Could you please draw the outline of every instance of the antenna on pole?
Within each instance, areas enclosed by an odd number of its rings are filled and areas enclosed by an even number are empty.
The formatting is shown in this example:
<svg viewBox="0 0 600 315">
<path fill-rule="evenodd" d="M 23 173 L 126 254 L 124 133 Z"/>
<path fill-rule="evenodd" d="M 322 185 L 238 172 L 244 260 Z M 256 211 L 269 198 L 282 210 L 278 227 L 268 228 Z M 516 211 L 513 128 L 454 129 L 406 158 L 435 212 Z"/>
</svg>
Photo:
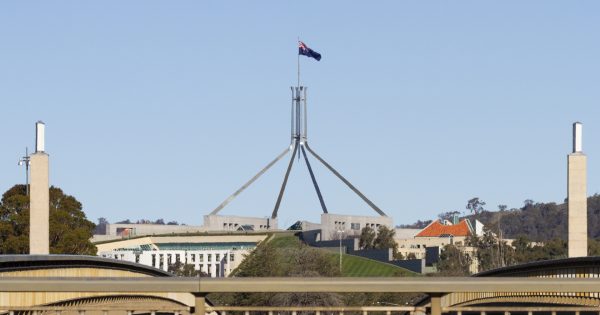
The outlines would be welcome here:
<svg viewBox="0 0 600 315">
<path fill-rule="evenodd" d="M 30 159 L 28 151 L 28 149 L 26 146 L 25 155 L 18 161 L 18 165 L 23 165 L 25 166 L 26 180 L 25 184 L 26 188 L 26 195 L 29 196 L 29 173 Z"/>
</svg>

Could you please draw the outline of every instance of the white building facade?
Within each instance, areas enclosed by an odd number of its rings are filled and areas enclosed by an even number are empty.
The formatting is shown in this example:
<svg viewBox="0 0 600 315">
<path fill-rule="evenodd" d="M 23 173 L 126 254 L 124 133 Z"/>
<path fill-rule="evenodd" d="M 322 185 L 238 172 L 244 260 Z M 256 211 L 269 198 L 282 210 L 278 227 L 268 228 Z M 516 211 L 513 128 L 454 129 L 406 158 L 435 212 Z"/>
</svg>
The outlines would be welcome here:
<svg viewBox="0 0 600 315">
<path fill-rule="evenodd" d="M 227 277 L 244 260 L 246 255 L 256 248 L 268 235 L 253 233 L 249 234 L 232 234 L 173 236 L 151 236 L 96 243 L 97 255 L 102 257 L 137 263 L 167 271 L 169 271 L 169 267 L 179 263 L 183 265 L 193 265 L 195 269 L 204 273 L 211 277 Z"/>
<path fill-rule="evenodd" d="M 244 259 L 244 255 L 248 254 L 251 249 L 217 249 L 187 250 L 153 250 L 131 249 L 121 249 L 105 252 L 99 252 L 97 256 L 138 263 L 167 271 L 169 267 L 175 265 L 177 262 L 194 265 L 195 269 L 207 274 L 209 277 L 227 277 L 239 264 Z"/>
</svg>

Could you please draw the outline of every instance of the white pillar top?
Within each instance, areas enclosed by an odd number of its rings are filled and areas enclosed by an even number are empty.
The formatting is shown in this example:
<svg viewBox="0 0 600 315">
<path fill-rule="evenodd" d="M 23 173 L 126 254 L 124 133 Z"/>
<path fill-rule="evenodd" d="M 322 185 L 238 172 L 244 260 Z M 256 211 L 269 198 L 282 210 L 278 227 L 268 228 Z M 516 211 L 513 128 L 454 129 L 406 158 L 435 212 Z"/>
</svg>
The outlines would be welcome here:
<svg viewBox="0 0 600 315">
<path fill-rule="evenodd" d="M 38 121 L 37 123 L 36 121 L 36 148 L 35 152 L 44 152 L 45 150 L 45 125 L 42 121 Z"/>
</svg>

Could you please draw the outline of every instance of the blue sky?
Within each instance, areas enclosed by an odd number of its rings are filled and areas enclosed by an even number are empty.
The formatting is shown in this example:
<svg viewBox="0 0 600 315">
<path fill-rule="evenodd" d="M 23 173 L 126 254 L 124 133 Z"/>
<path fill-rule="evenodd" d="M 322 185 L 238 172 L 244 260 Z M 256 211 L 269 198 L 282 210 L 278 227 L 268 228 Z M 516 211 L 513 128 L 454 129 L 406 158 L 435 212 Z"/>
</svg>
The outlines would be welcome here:
<svg viewBox="0 0 600 315">
<path fill-rule="evenodd" d="M 430 1 L 402 1 L 350 3 L 346 1 L 259 2 L 241 1 L 107 1 L 99 2 L 63 1 L 28 3 L 18 1 L 0 3 L 0 189 L 24 182 L 24 170 L 16 164 L 26 146 L 33 147 L 35 120 L 47 123 L 47 150 L 51 156 L 51 183 L 80 199 L 89 218 L 107 217 L 111 222 L 124 219 L 159 218 L 195 224 L 289 144 L 289 87 L 296 82 L 297 36 L 324 56 L 320 62 L 302 57 L 302 82 L 309 87 L 309 140 L 312 147 L 400 224 L 436 217 L 439 212 L 464 209 L 467 199 L 480 196 L 492 210 L 499 204 L 520 208 L 524 199 L 561 202 L 566 196 L 566 155 L 571 151 L 571 122 L 584 122 L 584 150 L 588 156 L 588 194 L 600 193 L 600 40 L 600 3 L 593 1 Z M 302 163 L 294 168 L 280 211 L 280 226 L 288 225 L 299 219 L 319 220 L 320 208 L 306 169 Z M 223 214 L 267 216 L 271 213 L 287 162 L 281 162 L 224 210 Z M 375 213 L 314 159 L 313 165 L 330 212 L 371 215 Z"/>
</svg>

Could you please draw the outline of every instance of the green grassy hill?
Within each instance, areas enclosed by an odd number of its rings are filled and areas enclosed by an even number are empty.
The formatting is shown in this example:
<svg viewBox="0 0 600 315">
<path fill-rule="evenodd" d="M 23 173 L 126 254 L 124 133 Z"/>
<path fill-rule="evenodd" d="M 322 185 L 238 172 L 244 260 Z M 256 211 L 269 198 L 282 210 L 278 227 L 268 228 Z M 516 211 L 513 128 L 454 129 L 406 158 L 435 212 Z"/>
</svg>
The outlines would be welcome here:
<svg viewBox="0 0 600 315">
<path fill-rule="evenodd" d="M 343 254 L 342 257 L 342 275 L 346 277 L 397 277 L 420 276 L 420 275 L 406 269 L 390 264 L 361 257 Z M 276 247 L 281 248 L 293 247 L 298 245 L 300 241 L 291 233 L 277 233 L 267 240 L 268 242 Z M 339 261 L 339 253 L 335 253 L 331 251 L 315 248 L 324 251 Z"/>
</svg>

